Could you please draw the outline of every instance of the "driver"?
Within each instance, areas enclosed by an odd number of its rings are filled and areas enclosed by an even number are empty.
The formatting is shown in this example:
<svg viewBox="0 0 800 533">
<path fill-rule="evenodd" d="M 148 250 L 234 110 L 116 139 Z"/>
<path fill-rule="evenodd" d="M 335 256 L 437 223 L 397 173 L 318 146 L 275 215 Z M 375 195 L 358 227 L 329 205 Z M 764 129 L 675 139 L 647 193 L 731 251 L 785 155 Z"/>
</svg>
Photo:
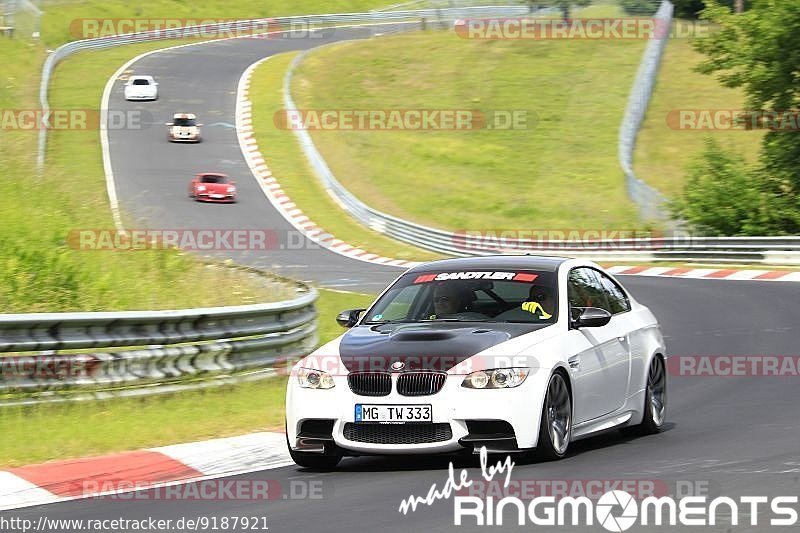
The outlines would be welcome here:
<svg viewBox="0 0 800 533">
<path fill-rule="evenodd" d="M 433 299 L 434 314 L 433 318 L 443 318 L 450 317 L 468 320 L 472 319 L 481 320 L 489 317 L 480 313 L 472 312 L 468 310 L 469 305 L 472 299 L 472 293 L 465 287 L 459 283 L 445 282 L 434 286 Z"/>
<path fill-rule="evenodd" d="M 546 319 L 554 312 L 555 306 L 555 302 L 553 298 L 553 292 L 551 288 L 541 285 L 533 285 L 530 290 L 529 295 L 529 301 L 540 304 L 541 313 L 539 314 Z"/>
<path fill-rule="evenodd" d="M 433 298 L 434 312 L 436 316 L 443 316 L 452 315 L 462 311 L 466 310 L 466 296 L 457 284 L 451 283 L 444 283 L 435 286 Z"/>
</svg>

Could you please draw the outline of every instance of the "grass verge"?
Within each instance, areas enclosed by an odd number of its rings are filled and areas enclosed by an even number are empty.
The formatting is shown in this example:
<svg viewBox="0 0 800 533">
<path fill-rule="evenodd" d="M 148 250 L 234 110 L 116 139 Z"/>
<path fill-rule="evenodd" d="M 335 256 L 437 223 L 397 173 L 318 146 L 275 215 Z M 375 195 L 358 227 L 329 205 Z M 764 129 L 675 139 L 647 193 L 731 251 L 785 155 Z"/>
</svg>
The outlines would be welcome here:
<svg viewBox="0 0 800 533">
<path fill-rule="evenodd" d="M 24 408 L 20 407 L 0 408 L 0 468 L 54 460 L 81 457 L 267 430 L 283 430 L 286 377 L 277 377 L 261 381 L 157 397 L 43 405 Z M 336 313 L 347 308 L 366 307 L 375 296 L 321 289 L 318 303 L 320 336 L 322 343 L 332 339 L 344 331 L 335 321 Z"/>
<path fill-rule="evenodd" d="M 45 175 L 37 176 L 34 165 L 37 134 L 36 130 L 3 130 L 0 164 L 15 171 L 6 181 L 4 209 L 0 213 L 0 303 L 5 312 L 43 312 L 181 308 L 241 304 L 280 300 L 292 296 L 291 289 L 251 274 L 203 264 L 196 256 L 173 250 L 159 250 L 128 252 L 82 251 L 70 247 L 68 236 L 72 230 L 113 228 L 107 201 L 98 130 L 54 130 L 50 132 Z M 57 69 L 51 85 L 51 108 L 56 109 L 98 109 L 104 85 L 120 64 L 133 55 L 171 43 L 150 43 L 123 48 L 79 54 L 66 61 Z M 4 109 L 36 109 L 35 99 L 38 65 L 36 60 L 24 61 L 26 57 L 37 57 L 39 48 L 19 41 L 9 41 L 10 47 L 0 47 L 3 64 L 17 65 L 12 70 L 3 74 L 6 88 L 0 97 Z M 203 279 L 220 288 L 212 292 L 195 290 L 197 279 Z M 15 54 L 22 56 L 23 61 L 14 61 Z"/>
<path fill-rule="evenodd" d="M 693 69 L 704 57 L 692 48 L 688 38 L 672 38 L 666 47 L 656 87 L 637 141 L 634 163 L 635 170 L 638 177 L 670 197 L 675 197 L 681 192 L 685 182 L 687 167 L 693 159 L 702 152 L 704 140 L 712 136 L 733 151 L 742 154 L 748 162 L 755 162 L 760 148 L 763 132 L 756 130 L 719 130 L 715 131 L 683 129 L 676 128 L 672 120 L 668 123 L 667 116 L 679 110 L 726 110 L 743 109 L 745 98 L 742 90 L 723 87 L 715 77 L 694 72 Z"/>
<path fill-rule="evenodd" d="M 424 261 L 439 258 L 435 253 L 404 244 L 365 228 L 338 206 L 321 185 L 307 161 L 293 132 L 276 126 L 274 119 L 275 113 L 283 109 L 282 83 L 288 66 L 297 53 L 287 53 L 272 57 L 257 68 L 251 78 L 250 98 L 252 102 L 254 132 L 271 171 L 293 202 L 317 224 L 330 233 L 352 245 L 373 253 L 399 259 Z"/>
<path fill-rule="evenodd" d="M 633 205 L 627 198 L 617 158 L 617 133 L 632 82 L 644 48 L 643 41 L 514 41 L 461 39 L 452 32 L 424 32 L 332 46 L 310 54 L 299 66 L 292 92 L 299 109 L 466 109 L 527 111 L 530 118 L 525 129 L 459 131 L 368 131 L 336 130 L 311 132 L 316 143 L 339 180 L 366 204 L 397 216 L 444 229 L 577 228 L 640 228 Z"/>
</svg>

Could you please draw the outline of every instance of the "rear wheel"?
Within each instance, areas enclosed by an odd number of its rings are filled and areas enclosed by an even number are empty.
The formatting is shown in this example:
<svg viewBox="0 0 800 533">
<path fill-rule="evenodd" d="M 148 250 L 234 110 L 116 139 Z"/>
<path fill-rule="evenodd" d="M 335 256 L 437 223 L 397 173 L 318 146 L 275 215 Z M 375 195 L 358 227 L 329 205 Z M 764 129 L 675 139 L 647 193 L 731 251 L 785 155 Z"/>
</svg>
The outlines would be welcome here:
<svg viewBox="0 0 800 533">
<path fill-rule="evenodd" d="M 558 460 L 565 456 L 570 442 L 572 429 L 572 412 L 570 395 L 568 386 L 562 374 L 558 372 L 552 375 L 549 381 L 542 410 L 539 434 L 539 443 L 535 453 L 538 458 L 546 460 Z"/>
</svg>

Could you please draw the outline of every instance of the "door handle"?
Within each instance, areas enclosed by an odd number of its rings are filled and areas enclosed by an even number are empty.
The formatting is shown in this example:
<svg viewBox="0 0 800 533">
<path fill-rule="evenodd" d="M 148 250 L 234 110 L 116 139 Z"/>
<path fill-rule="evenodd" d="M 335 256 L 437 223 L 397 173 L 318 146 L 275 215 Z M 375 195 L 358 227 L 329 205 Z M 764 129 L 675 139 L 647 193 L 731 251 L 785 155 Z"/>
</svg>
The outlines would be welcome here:
<svg viewBox="0 0 800 533">
<path fill-rule="evenodd" d="M 580 370 L 580 357 L 578 356 L 574 356 L 568 360 L 571 370 L 576 371 Z"/>
</svg>

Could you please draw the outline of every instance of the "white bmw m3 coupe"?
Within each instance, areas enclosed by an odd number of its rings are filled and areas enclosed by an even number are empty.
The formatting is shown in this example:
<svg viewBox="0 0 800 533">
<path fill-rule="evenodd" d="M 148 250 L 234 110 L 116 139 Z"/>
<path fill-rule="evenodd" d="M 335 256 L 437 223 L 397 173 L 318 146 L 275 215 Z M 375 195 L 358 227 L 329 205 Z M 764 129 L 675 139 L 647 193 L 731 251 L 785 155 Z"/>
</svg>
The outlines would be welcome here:
<svg viewBox="0 0 800 533">
<path fill-rule="evenodd" d="M 344 311 L 336 319 L 349 331 L 299 361 L 291 370 L 286 399 L 287 440 L 291 457 L 300 466 L 318 469 L 333 469 L 344 455 L 444 453 L 485 449 L 491 453 L 530 453 L 547 460 L 563 458 L 573 440 L 607 429 L 629 427 L 643 433 L 658 433 L 665 421 L 667 394 L 666 350 L 659 324 L 648 308 L 636 301 L 615 279 L 593 262 L 565 258 L 526 256 L 493 256 L 436 261 L 414 267 L 395 280 L 369 308 Z"/>
</svg>

